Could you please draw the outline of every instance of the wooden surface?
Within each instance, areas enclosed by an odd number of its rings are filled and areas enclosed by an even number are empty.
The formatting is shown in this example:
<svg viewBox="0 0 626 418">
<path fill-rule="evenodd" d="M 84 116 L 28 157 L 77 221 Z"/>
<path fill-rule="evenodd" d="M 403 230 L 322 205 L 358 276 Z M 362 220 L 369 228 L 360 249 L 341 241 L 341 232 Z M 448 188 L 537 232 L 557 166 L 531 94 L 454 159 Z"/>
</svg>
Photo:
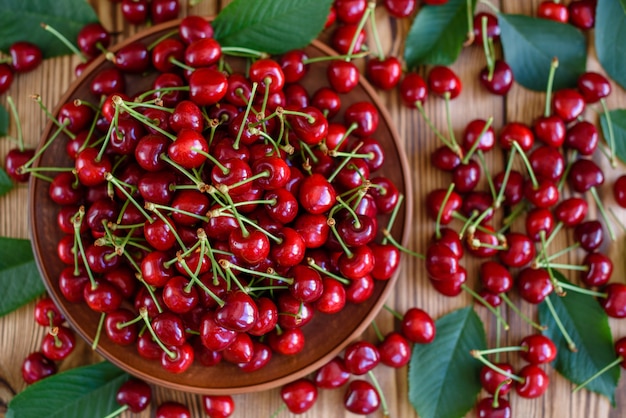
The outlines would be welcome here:
<svg viewBox="0 0 626 418">
<path fill-rule="evenodd" d="M 463 93 L 451 105 L 453 124 L 456 134 L 460 135 L 465 125 L 472 119 L 493 117 L 496 130 L 509 120 L 530 123 L 543 110 L 543 95 L 529 92 L 516 85 L 505 100 L 488 94 L 477 84 L 477 73 L 484 65 L 484 54 L 479 46 L 465 48 L 453 69 L 463 78 Z M 426 217 L 423 202 L 424 195 L 431 189 L 449 185 L 448 175 L 436 171 L 430 166 L 429 155 L 439 144 L 417 113 L 401 106 L 396 91 L 380 94 L 399 129 L 412 170 L 415 190 L 414 220 L 409 248 L 422 253 L 435 226 Z M 523 400 L 515 396 L 510 396 L 514 416 L 556 418 L 618 417 L 626 414 L 626 379 L 622 379 L 617 390 L 617 406 L 614 410 L 606 399 L 585 391 L 571 394 L 572 385 L 550 368 L 551 383 L 546 395 L 536 400 Z M 27 144 L 35 147 L 45 123 L 45 118 L 29 95 L 39 93 L 45 104 L 52 107 L 74 79 L 73 68 L 78 61 L 73 56 L 47 60 L 35 73 L 17 76 L 9 94 L 16 100 Z M 46 329 L 34 324 L 32 303 L 0 319 L 0 416 L 4 415 L 5 405 L 15 393 L 24 389 L 19 366 L 27 354 L 38 349 Z M 440 296 L 428 284 L 421 261 L 405 257 L 399 282 L 387 303 L 401 312 L 413 306 L 424 308 L 435 318 L 472 302 L 466 294 L 453 299 Z M 21 185 L 0 200 L 0 236 L 28 238 L 27 209 L 27 186 Z M 388 400 L 391 416 L 401 418 L 417 416 L 407 399 L 407 369 L 394 370 L 381 366 L 374 370 Z M 266 392 L 235 396 L 236 417 L 268 417 L 282 405 L 278 389 Z M 382 7 L 377 12 L 377 20 L 384 49 L 389 53 L 401 56 L 403 40 L 411 22 L 390 20 Z M 105 0 L 93 0 L 94 5 L 102 21 L 108 29 L 119 34 L 116 39 L 120 40 L 139 29 L 124 24 L 117 5 Z M 302 417 L 349 417 L 342 407 L 343 390 L 320 392 L 316 406 Z M 199 396 L 155 388 L 155 403 L 173 399 L 188 404 L 194 417 L 204 416 Z M 623 260 L 624 231 L 617 227 L 618 239 L 605 249 L 615 262 L 614 281 L 623 281 L 625 266 Z M 520 338 L 532 331 L 512 313 L 506 313 L 512 329 L 503 336 L 502 346 L 517 344 Z M 623 165 L 612 171 L 604 158 L 598 157 L 605 171 L 606 182 L 600 193 L 606 205 L 615 207 L 610 184 L 625 170 Z M 99 358 L 84 344 L 80 344 L 75 353 L 60 365 L 62 370 L 95 361 Z M 504 0 L 497 3 L 503 12 L 532 15 L 539 1 Z M 184 0 L 183 14 L 213 15 L 225 5 L 224 1 L 206 0 L 191 9 Z M 426 111 L 439 129 L 446 129 L 443 101 L 433 97 L 426 103 Z M 477 311 L 485 322 L 490 339 L 489 346 L 495 346 L 495 324 L 485 310 L 478 307 Z M 609 100 L 609 108 L 626 107 L 626 93 L 614 86 L 614 91 Z M 384 332 L 391 331 L 395 323 L 389 313 L 383 311 L 375 321 Z M 493 172 L 503 167 L 504 155 L 496 151 L 487 157 Z M 477 260 L 463 260 L 463 265 L 468 269 L 469 285 L 475 284 Z M 626 322 L 610 320 L 615 339 L 626 335 Z M 526 314 L 536 316 L 536 308 L 514 298 Z M 553 248 L 564 248 L 572 239 L 562 233 Z M 582 254 L 574 252 L 561 261 L 577 262 Z M 5 155 L 11 145 L 6 141 L 0 141 L 0 155 Z M 591 52 L 589 69 L 600 69 Z M 616 208 L 616 215 L 626 221 L 626 211 Z M 597 117 L 593 110 L 588 110 L 586 116 L 592 121 Z M 374 342 L 374 335 L 370 330 L 364 337 Z M 153 416 L 154 410 L 138 415 L 142 417 Z M 509 360 L 515 365 L 520 364 L 514 355 Z M 281 411 L 280 417 L 291 416 L 287 411 Z M 596 216 L 593 203 L 589 214 Z M 6 106 L 6 94 L 0 100 Z M 371 416 L 383 416 L 380 412 Z"/>
</svg>

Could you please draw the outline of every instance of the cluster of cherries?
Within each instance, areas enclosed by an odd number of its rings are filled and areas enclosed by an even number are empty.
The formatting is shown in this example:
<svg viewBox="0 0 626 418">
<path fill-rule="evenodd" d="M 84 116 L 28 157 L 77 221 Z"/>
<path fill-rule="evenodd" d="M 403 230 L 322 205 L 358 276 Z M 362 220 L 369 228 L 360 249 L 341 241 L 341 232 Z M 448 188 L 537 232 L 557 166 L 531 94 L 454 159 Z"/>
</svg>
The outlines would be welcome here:
<svg viewBox="0 0 626 418">
<path fill-rule="evenodd" d="M 140 25 L 149 22 L 153 24 L 157 24 L 176 19 L 179 15 L 181 6 L 179 0 L 110 0 L 111 3 L 119 3 L 122 15 L 125 21 L 131 24 Z"/>
<path fill-rule="evenodd" d="M 562 23 L 569 23 L 581 30 L 585 31 L 593 28 L 595 24 L 595 16 L 597 0 L 575 0 L 566 5 L 560 1 L 546 0 L 539 4 L 536 12 L 538 17 L 553 20 Z"/>
</svg>

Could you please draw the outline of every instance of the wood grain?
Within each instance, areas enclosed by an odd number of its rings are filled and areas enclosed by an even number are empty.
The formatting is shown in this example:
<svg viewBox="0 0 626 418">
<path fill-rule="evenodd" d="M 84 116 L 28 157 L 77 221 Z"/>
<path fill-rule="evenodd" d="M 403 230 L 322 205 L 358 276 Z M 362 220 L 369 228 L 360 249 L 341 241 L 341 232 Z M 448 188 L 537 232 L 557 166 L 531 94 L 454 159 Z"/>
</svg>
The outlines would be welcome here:
<svg viewBox="0 0 626 418">
<path fill-rule="evenodd" d="M 493 117 L 496 130 L 509 121 L 530 122 L 542 112 L 544 95 L 527 91 L 516 85 L 505 100 L 489 95 L 477 84 L 477 72 L 485 65 L 481 47 L 471 46 L 465 49 L 453 68 L 462 78 L 464 91 L 451 105 L 453 127 L 457 138 L 471 119 Z M 434 187 L 447 187 L 450 177 L 431 169 L 428 156 L 439 144 L 417 112 L 401 106 L 396 91 L 380 94 L 403 139 L 404 149 L 411 165 L 415 195 L 412 231 L 408 245 L 411 249 L 423 253 L 435 226 L 427 218 L 423 203 L 424 195 Z M 546 395 L 536 400 L 524 400 L 511 395 L 514 417 L 579 418 L 616 418 L 626 414 L 626 384 L 623 378 L 617 390 L 617 406 L 613 409 L 606 399 L 586 391 L 571 394 L 572 385 L 554 371 L 550 370 L 551 385 Z M 9 93 L 16 100 L 27 144 L 35 147 L 46 121 L 30 94 L 40 93 L 44 103 L 52 108 L 73 80 L 73 67 L 79 62 L 73 57 L 63 57 L 46 61 L 38 71 L 17 77 Z M 46 330 L 34 324 L 31 304 L 0 319 L 0 416 L 4 416 L 2 408 L 14 394 L 25 388 L 20 373 L 20 364 L 27 354 L 37 349 Z M 387 304 L 402 312 L 412 306 L 424 308 L 435 318 L 472 302 L 466 294 L 453 299 L 440 296 L 430 287 L 420 260 L 405 257 L 401 267 L 401 277 Z M 28 238 L 27 188 L 20 186 L 0 199 L 0 236 Z M 407 369 L 394 370 L 380 366 L 375 372 L 388 399 L 391 417 L 408 418 L 418 416 L 407 400 Z M 281 407 L 279 390 L 236 396 L 236 417 L 257 417 L 270 416 Z M 402 42 L 411 22 L 390 20 L 383 9 L 379 8 L 377 18 L 383 46 L 388 53 L 402 55 Z M 124 24 L 118 5 L 106 0 L 93 0 L 96 11 L 107 28 L 116 34 L 117 41 L 135 33 L 138 29 Z M 342 409 L 342 391 L 322 391 L 314 408 L 301 416 L 306 417 L 353 417 Z M 188 404 L 194 417 L 204 416 L 200 396 L 155 387 L 155 404 L 167 400 L 174 400 Z M 626 268 L 623 258 L 625 232 L 618 227 L 618 240 L 605 248 L 616 264 L 612 280 L 623 282 Z M 623 164 L 613 171 L 606 163 L 606 159 L 598 156 L 597 161 L 604 169 L 606 181 L 600 192 L 605 205 L 615 208 L 610 185 L 615 178 L 624 172 Z M 532 330 L 512 313 L 506 312 L 512 329 L 504 337 L 503 344 L 515 344 Z M 60 365 L 62 370 L 95 361 L 98 357 L 82 342 L 75 353 Z M 213 15 L 226 5 L 226 1 L 206 0 L 192 8 L 183 0 L 183 14 Z M 505 12 L 532 15 L 539 1 L 504 0 L 496 3 Z M 446 123 L 443 101 L 431 96 L 425 110 L 439 129 L 446 130 Z M 495 323 L 485 310 L 477 307 L 477 311 L 485 322 L 491 346 L 495 345 Z M 614 91 L 609 100 L 609 108 L 626 107 L 626 93 L 614 85 Z M 383 311 L 375 321 L 384 332 L 392 330 L 395 322 L 389 313 Z M 475 285 L 478 261 L 464 259 L 463 264 L 468 269 L 469 285 Z M 492 152 L 487 158 L 493 172 L 502 168 L 505 156 Z M 626 335 L 626 324 L 622 321 L 610 320 L 616 338 Z M 572 239 L 563 233 L 553 248 L 564 248 Z M 536 316 L 536 309 L 516 299 L 526 314 Z M 595 56 L 591 50 L 588 68 L 599 70 Z M 9 141 L 0 141 L 0 155 L 5 155 L 10 146 Z M 561 260 L 576 262 L 582 254 L 573 252 Z M 626 220 L 626 211 L 616 208 L 616 213 L 622 222 Z M 585 116 L 590 120 L 596 120 L 598 114 L 589 109 Z M 135 416 L 146 417 L 154 416 L 154 405 L 151 410 Z M 369 331 L 362 337 L 374 341 L 374 334 Z M 514 355 L 508 359 L 515 365 L 520 364 Z M 282 411 L 278 417 L 290 417 L 288 411 Z M 595 216 L 595 206 L 591 204 L 591 215 Z M 6 106 L 6 94 L 0 100 Z"/>
</svg>

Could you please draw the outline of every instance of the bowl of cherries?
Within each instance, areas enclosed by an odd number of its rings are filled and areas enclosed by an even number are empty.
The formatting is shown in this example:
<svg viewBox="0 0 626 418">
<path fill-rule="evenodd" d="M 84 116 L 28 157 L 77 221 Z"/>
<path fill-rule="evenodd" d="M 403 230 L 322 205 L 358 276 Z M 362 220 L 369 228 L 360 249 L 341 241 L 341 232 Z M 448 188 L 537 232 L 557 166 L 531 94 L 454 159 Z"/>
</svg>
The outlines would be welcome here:
<svg viewBox="0 0 626 418">
<path fill-rule="evenodd" d="M 220 45 L 213 37 L 210 20 L 194 16 L 158 25 L 115 46 L 94 60 L 62 98 L 42 136 L 36 166 L 41 175 L 31 177 L 29 215 L 35 258 L 49 292 L 74 329 L 106 359 L 135 376 L 166 387 L 204 394 L 233 394 L 277 387 L 317 370 L 361 334 L 381 308 L 399 275 L 400 246 L 407 238 L 412 198 L 407 162 L 390 119 L 373 89 L 364 81 L 357 82 L 333 72 L 342 58 L 320 42 L 277 56 Z"/>
</svg>

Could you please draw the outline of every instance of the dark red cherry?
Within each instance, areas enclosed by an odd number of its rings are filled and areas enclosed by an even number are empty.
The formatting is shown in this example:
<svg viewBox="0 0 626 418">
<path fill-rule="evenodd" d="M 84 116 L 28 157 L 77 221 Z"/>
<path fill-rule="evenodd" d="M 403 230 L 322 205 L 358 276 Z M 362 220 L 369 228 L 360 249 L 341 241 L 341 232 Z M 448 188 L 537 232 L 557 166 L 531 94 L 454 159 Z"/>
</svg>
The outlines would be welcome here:
<svg viewBox="0 0 626 418">
<path fill-rule="evenodd" d="M 523 379 L 523 383 L 517 382 L 515 384 L 516 393 L 523 398 L 536 398 L 544 394 L 548 387 L 549 383 L 549 376 L 540 368 L 533 364 L 529 364 L 518 371 L 517 375 Z"/>
<path fill-rule="evenodd" d="M 539 269 L 525 268 L 517 275 L 517 284 L 518 290 L 522 298 L 528 302 L 534 304 L 541 303 L 553 290 L 553 285 L 548 273 L 545 269 Z"/>
<path fill-rule="evenodd" d="M 482 387 L 490 394 L 495 394 L 495 393 L 499 386 L 499 394 L 503 396 L 509 392 L 513 385 L 512 382 L 504 384 L 501 384 L 508 379 L 508 377 L 494 370 L 485 364 L 481 369 L 480 374 L 480 379 Z M 501 362 L 493 364 L 504 371 L 512 374 L 514 371 L 512 366 L 508 363 Z"/>
<path fill-rule="evenodd" d="M 314 379 L 315 385 L 320 388 L 327 389 L 332 389 L 340 387 L 346 383 L 347 383 L 350 377 L 350 373 L 346 370 L 342 357 L 335 357 L 315 372 Z"/>
<path fill-rule="evenodd" d="M 596 220 L 591 220 L 589 221 L 585 221 L 577 225 L 574 230 L 574 237 L 577 243 L 579 243 L 582 248 L 589 252 L 597 250 L 603 242 L 604 234 L 602 224 Z"/>
<path fill-rule="evenodd" d="M 402 67 L 400 61 L 395 56 L 388 56 L 386 59 L 372 58 L 366 63 L 366 75 L 368 79 L 374 86 L 384 90 L 390 90 L 398 84 L 402 75 Z"/>
<path fill-rule="evenodd" d="M 553 112 L 567 123 L 572 121 L 579 117 L 583 112 L 585 108 L 585 101 L 583 96 L 575 89 L 561 89 L 553 93 L 552 100 L 552 108 Z"/>
<path fill-rule="evenodd" d="M 382 3 L 390 15 L 396 18 L 404 18 L 410 16 L 415 10 L 417 6 L 417 0 L 386 0 Z"/>
<path fill-rule="evenodd" d="M 509 65 L 504 61 L 499 59 L 494 62 L 494 67 L 492 72 L 486 67 L 481 70 L 479 74 L 479 79 L 484 88 L 493 94 L 502 96 L 507 94 L 510 90 L 513 84 L 514 78 L 513 72 Z"/>
<path fill-rule="evenodd" d="M 209 417 L 222 418 L 227 418 L 231 416 L 234 412 L 235 408 L 235 404 L 233 398 L 229 395 L 202 395 L 202 400 L 204 411 Z"/>
<path fill-rule="evenodd" d="M 126 405 L 131 412 L 138 413 L 147 408 L 151 401 L 152 397 L 152 388 L 144 381 L 139 379 L 133 378 L 123 383 L 117 391 L 116 398 L 117 403 L 121 405 Z"/>
<path fill-rule="evenodd" d="M 350 382 L 344 396 L 344 407 L 350 412 L 361 415 L 366 415 L 375 412 L 380 406 L 380 397 L 377 390 L 372 384 L 365 380 L 355 379 Z"/>
<path fill-rule="evenodd" d="M 550 0 L 543 0 L 537 8 L 537 16 L 541 18 L 552 20 L 562 23 L 567 23 L 569 18 L 569 12 L 567 6 L 564 4 Z"/>
<path fill-rule="evenodd" d="M 477 418 L 511 418 L 512 414 L 510 405 L 509 401 L 503 398 L 498 398 L 496 403 L 494 397 L 487 397 L 482 399 L 477 403 L 476 408 Z"/>
<path fill-rule="evenodd" d="M 291 413 L 300 414 L 309 410 L 314 405 L 318 395 L 317 388 L 311 380 L 303 378 L 287 384 L 282 387 L 280 392 L 281 398 Z"/>
<path fill-rule="evenodd" d="M 576 0 L 578 1 L 573 1 L 568 5 L 569 19 L 569 23 L 583 31 L 591 29 L 595 26 L 595 17 L 597 0 Z"/>
<path fill-rule="evenodd" d="M 31 384 L 36 382 L 57 372 L 57 367 L 55 362 L 45 357 L 43 353 L 39 352 L 33 352 L 26 357 L 23 362 L 21 368 L 22 377 L 27 384 Z"/>
<path fill-rule="evenodd" d="M 11 69 L 16 73 L 23 73 L 32 71 L 40 65 L 43 57 L 41 49 L 36 45 L 32 43 L 24 41 L 19 41 L 14 43 L 9 47 L 10 61 Z"/>
<path fill-rule="evenodd" d="M 626 286 L 622 283 L 611 283 L 601 289 L 608 295 L 604 298 L 600 298 L 599 301 L 608 316 L 615 318 L 622 318 L 626 317 Z"/>
<path fill-rule="evenodd" d="M 608 79 L 602 74 L 595 72 L 584 72 L 579 78 L 577 84 L 578 89 L 584 98 L 586 103 L 594 103 L 608 96 L 611 92 L 612 88 Z"/>
<path fill-rule="evenodd" d="M 523 359 L 528 362 L 534 364 L 550 363 L 557 357 L 557 348 L 550 338 L 540 334 L 533 334 L 523 338 L 520 345 L 523 349 L 520 354 Z"/>
<path fill-rule="evenodd" d="M 450 99 L 456 98 L 461 92 L 462 88 L 462 84 L 459 78 L 450 68 L 443 66 L 434 66 L 429 71 L 427 79 L 428 87 L 431 92 L 442 97 L 446 94 L 449 94 Z"/>
</svg>

